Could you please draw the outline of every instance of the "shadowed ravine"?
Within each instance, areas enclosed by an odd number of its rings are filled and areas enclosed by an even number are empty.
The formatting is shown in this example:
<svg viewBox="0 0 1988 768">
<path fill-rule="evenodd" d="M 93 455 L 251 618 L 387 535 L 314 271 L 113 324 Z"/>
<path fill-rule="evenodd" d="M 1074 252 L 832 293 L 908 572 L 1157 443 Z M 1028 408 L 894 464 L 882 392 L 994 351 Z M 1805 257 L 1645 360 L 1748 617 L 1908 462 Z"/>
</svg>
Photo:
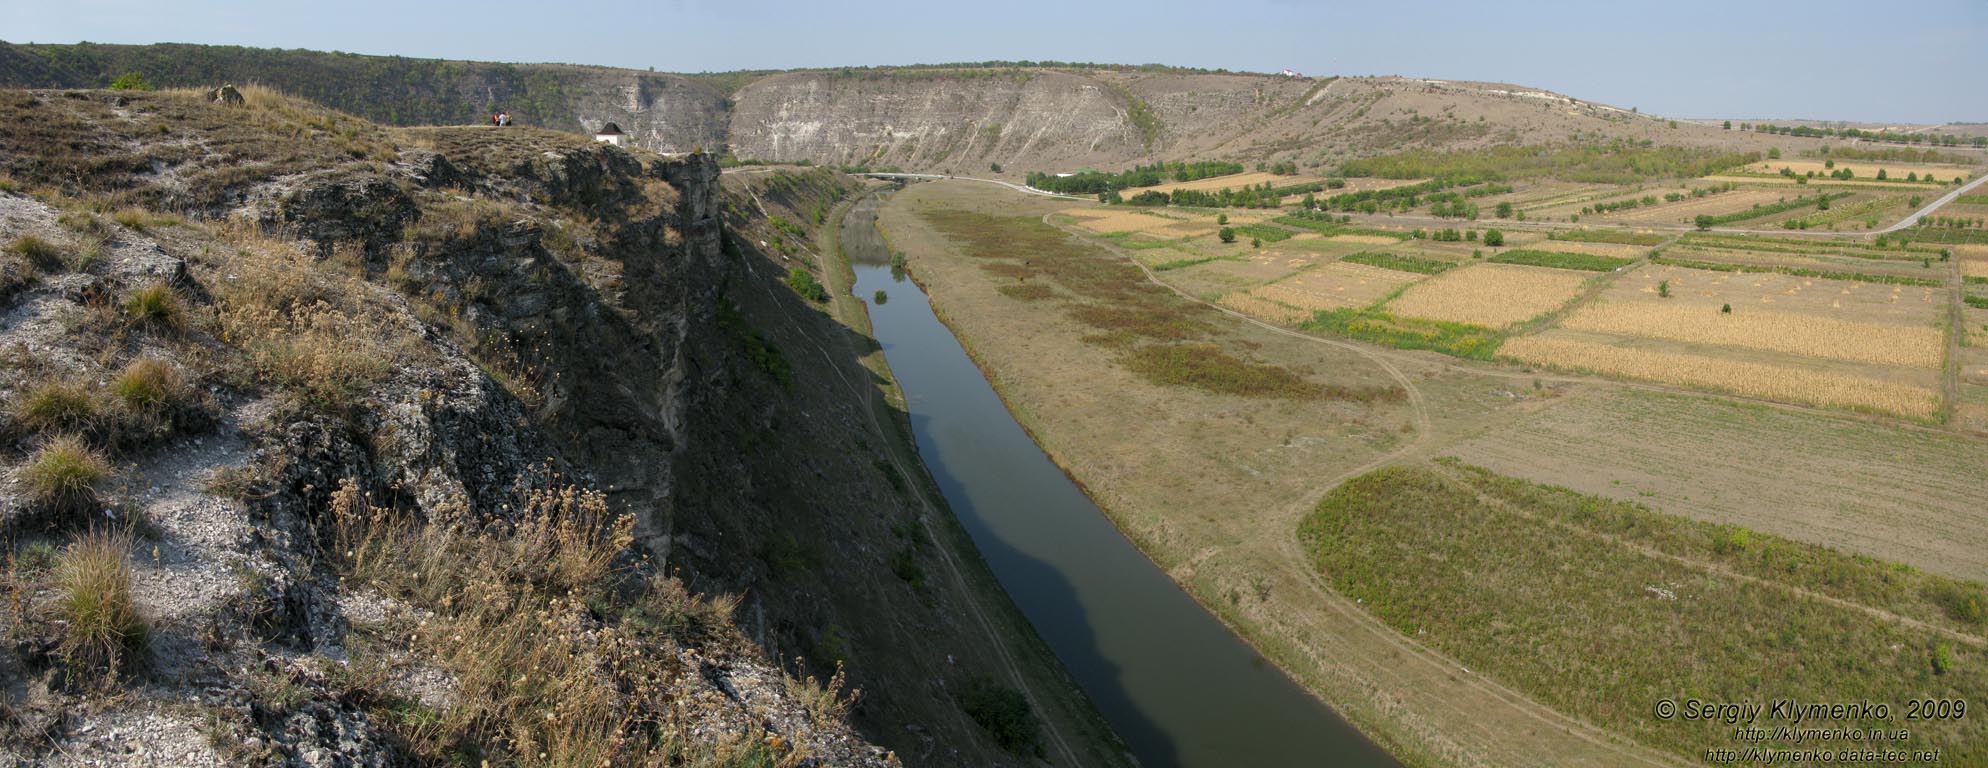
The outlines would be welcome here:
<svg viewBox="0 0 1988 768">
<path fill-rule="evenodd" d="M 855 206 L 843 224 L 842 242 L 856 275 L 855 294 L 869 299 L 881 288 L 890 300 L 869 308 L 876 336 L 907 399 L 920 456 L 1004 587 L 1144 766 L 1393 766 L 1393 760 L 1228 631 L 1131 545 L 1019 426 L 913 282 L 893 279 L 886 248 L 874 230 L 874 197 Z"/>
</svg>

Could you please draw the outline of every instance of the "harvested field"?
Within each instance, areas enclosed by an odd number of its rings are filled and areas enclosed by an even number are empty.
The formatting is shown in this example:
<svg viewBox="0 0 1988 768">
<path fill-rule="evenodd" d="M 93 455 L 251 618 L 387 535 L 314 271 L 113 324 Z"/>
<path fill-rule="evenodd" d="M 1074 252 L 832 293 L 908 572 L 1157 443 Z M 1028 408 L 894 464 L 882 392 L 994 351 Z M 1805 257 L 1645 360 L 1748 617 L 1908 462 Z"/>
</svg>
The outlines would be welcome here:
<svg viewBox="0 0 1988 768">
<path fill-rule="evenodd" d="M 1963 275 L 1970 277 L 1988 278 L 1988 259 L 1968 259 L 1961 262 L 1959 266 Z"/>
<path fill-rule="evenodd" d="M 1277 324 L 1294 326 L 1310 318 L 1312 313 L 1291 306 L 1283 303 L 1248 293 L 1235 293 L 1224 297 L 1218 302 L 1222 305 L 1254 317 Z"/>
<path fill-rule="evenodd" d="M 1674 260 L 1724 264 L 1751 265 L 1878 276 L 1889 276 L 1919 280 L 1937 280 L 1943 277 L 1939 270 L 1922 262 L 1923 257 L 1907 259 L 1878 259 L 1834 254 L 1819 250 L 1808 254 L 1778 251 L 1758 251 L 1739 249 L 1709 249 L 1687 246 L 1668 249 L 1663 256 Z"/>
<path fill-rule="evenodd" d="M 1153 190 L 1170 193 L 1176 190 L 1206 191 L 1211 192 L 1227 189 L 1239 189 L 1251 186 L 1259 186 L 1267 182 L 1274 187 L 1281 187 L 1320 182 L 1323 178 L 1308 176 L 1287 176 L 1261 172 L 1250 172 L 1213 177 L 1184 182 L 1167 182 L 1155 186 L 1136 188 L 1137 191 Z M 1130 196 L 1134 190 L 1128 190 L 1125 195 Z M 1336 192 L 1345 190 L 1332 190 Z"/>
<path fill-rule="evenodd" d="M 1374 235 L 1343 234 L 1331 236 L 1325 239 L 1335 242 L 1361 244 L 1370 245 L 1391 245 L 1400 242 L 1400 238 L 1394 238 Z"/>
<path fill-rule="evenodd" d="M 1564 369 L 1625 376 L 1672 384 L 1699 387 L 1788 402 L 1884 412 L 1929 419 L 1938 412 L 1939 395 L 1931 383 L 1917 384 L 1808 367 L 1757 362 L 1655 348 L 1632 340 L 1554 330 L 1543 334 L 1507 339 L 1499 353 L 1523 362 Z"/>
<path fill-rule="evenodd" d="M 1937 185 L 1922 183 L 1883 181 L 1866 178 L 1857 178 L 1849 180 L 1829 179 L 1824 176 L 1806 180 L 1808 187 L 1864 187 L 1874 190 L 1915 190 L 1936 192 L 1941 189 Z M 1714 175 L 1700 178 L 1700 182 L 1715 183 L 1731 182 L 1736 184 L 1759 185 L 1798 186 L 1798 181 L 1793 178 L 1777 176 L 1729 175 Z"/>
<path fill-rule="evenodd" d="M 1529 266 L 1484 263 L 1452 270 L 1414 285 L 1384 308 L 1388 311 L 1403 316 L 1500 328 L 1538 316 L 1558 308 L 1576 296 L 1589 276 L 1578 272 Z"/>
<path fill-rule="evenodd" d="M 1820 160 L 1768 159 L 1762 162 L 1736 168 L 1731 172 L 1779 174 L 1782 168 L 1787 168 L 1797 175 L 1804 175 L 1811 171 L 1821 178 L 1834 171 L 1848 169 L 1854 174 L 1853 180 L 1875 180 L 1880 169 L 1885 170 L 1889 181 L 1904 180 L 1910 173 L 1925 178 L 1930 174 L 1941 182 L 1949 182 L 1957 176 L 1971 178 L 1978 170 L 1972 167 L 1947 164 L 1928 164 L 1900 163 L 1860 160 L 1835 162 L 1833 167 Z"/>
<path fill-rule="evenodd" d="M 1641 257 L 1650 251 L 1651 247 L 1625 244 L 1551 240 L 1542 238 L 1523 244 L 1527 247 L 1560 252 L 1585 254 L 1615 258 L 1630 259 Z"/>
<path fill-rule="evenodd" d="M 1605 299 L 1579 309 L 1558 325 L 1565 329 L 1781 352 L 1789 354 L 1864 363 L 1934 369 L 1940 367 L 1944 349 L 1943 333 L 1936 327 L 1853 322 L 1810 314 L 1749 308 L 1726 314 L 1707 306 L 1652 298 L 1627 301 Z"/>
<path fill-rule="evenodd" d="M 1655 299 L 1661 283 L 1668 282 L 1672 297 L 1664 301 L 1686 303 L 1715 312 L 1724 304 L 1731 303 L 1738 312 L 1749 306 L 1859 322 L 1911 326 L 1936 323 L 1947 302 L 1945 288 L 1886 284 L 1792 276 L 1783 274 L 1722 272 L 1670 265 L 1648 265 L 1618 279 L 1602 296 L 1603 300 L 1626 301 L 1638 296 Z"/>
<path fill-rule="evenodd" d="M 1708 195 L 1702 198 L 1690 198 L 1673 203 L 1660 202 L 1654 206 L 1642 206 L 1593 216 L 1598 220 L 1633 224 L 1640 223 L 1660 223 L 1671 224 L 1690 221 L 1700 214 L 1720 215 L 1746 210 L 1756 204 L 1767 205 L 1792 196 L 1788 190 L 1762 189 L 1740 189 Z M 1664 192 L 1654 192 L 1660 201 Z"/>
<path fill-rule="evenodd" d="M 1317 310 L 1368 306 L 1418 278 L 1416 274 L 1341 261 L 1325 264 L 1278 282 L 1255 289 L 1252 295 L 1277 301 L 1309 312 Z"/>
<path fill-rule="evenodd" d="M 1100 206 L 1068 209 L 1059 213 L 1069 216 L 1081 227 L 1092 232 L 1105 233 L 1125 232 L 1151 234 L 1168 227 L 1192 221 L 1190 217 L 1182 215 L 1164 216 L 1157 212 L 1133 208 Z"/>
</svg>

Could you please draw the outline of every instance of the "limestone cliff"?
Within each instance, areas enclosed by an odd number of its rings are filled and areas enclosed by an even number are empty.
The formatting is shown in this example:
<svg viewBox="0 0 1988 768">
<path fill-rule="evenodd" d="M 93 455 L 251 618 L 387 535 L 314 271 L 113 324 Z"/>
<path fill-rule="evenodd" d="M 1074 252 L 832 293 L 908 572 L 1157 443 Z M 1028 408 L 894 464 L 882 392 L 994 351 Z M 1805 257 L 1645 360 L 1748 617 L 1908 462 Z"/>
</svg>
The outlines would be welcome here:
<svg viewBox="0 0 1988 768">
<path fill-rule="evenodd" d="M 252 87 L 243 105 L 211 103 L 195 92 L 0 91 L 0 191 L 0 355 L 0 532 L 6 605 L 0 612 L 0 756 L 29 763 L 370 765 L 475 762 L 890 765 L 1019 765 L 965 712 L 954 690 L 998 674 L 984 630 L 956 619 L 958 602 L 1001 599 L 993 588 L 914 578 L 935 552 L 905 537 L 916 479 L 885 470 L 886 429 L 868 418 L 844 329 L 782 282 L 851 181 L 822 172 L 726 191 L 710 155 L 660 156 L 532 128 L 391 129 Z M 1061 679 L 1051 657 L 1023 658 L 1029 675 Z M 1096 748 L 1111 761 L 1109 733 L 1093 733 Z"/>
</svg>

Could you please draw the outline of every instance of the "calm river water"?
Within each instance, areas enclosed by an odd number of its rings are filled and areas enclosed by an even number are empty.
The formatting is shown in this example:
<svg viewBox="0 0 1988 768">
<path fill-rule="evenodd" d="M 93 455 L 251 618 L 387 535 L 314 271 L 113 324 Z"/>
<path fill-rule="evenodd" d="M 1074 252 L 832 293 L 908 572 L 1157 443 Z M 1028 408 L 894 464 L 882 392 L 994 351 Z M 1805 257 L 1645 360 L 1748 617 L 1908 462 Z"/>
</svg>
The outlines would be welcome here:
<svg viewBox="0 0 1988 768">
<path fill-rule="evenodd" d="M 1258 766 L 1396 766 L 1396 762 L 1241 641 L 1139 552 L 1022 430 L 914 283 L 892 277 L 885 245 L 874 229 L 875 196 L 858 204 L 845 220 L 841 240 L 856 275 L 855 293 L 867 301 L 876 336 L 907 398 L 918 450 L 956 514 L 1011 597 L 1146 768 Z M 872 301 L 878 289 L 888 292 L 885 304 Z"/>
</svg>

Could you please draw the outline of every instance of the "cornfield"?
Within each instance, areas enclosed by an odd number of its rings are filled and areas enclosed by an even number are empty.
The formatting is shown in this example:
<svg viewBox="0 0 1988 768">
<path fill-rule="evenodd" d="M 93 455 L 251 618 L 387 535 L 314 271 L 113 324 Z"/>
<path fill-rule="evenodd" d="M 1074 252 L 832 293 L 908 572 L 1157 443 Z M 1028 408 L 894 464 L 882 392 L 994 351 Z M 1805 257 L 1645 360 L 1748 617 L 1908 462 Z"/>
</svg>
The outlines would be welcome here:
<svg viewBox="0 0 1988 768">
<path fill-rule="evenodd" d="M 1927 387 L 1828 372 L 1681 353 L 1619 347 L 1597 342 L 1546 335 L 1535 335 L 1508 339 L 1500 350 L 1501 354 L 1523 362 L 1603 374 L 1619 375 L 1671 384 L 1709 388 L 1773 400 L 1825 406 L 1882 411 L 1913 417 L 1930 418 L 1938 411 L 1938 393 Z"/>
<path fill-rule="evenodd" d="M 1413 286 L 1385 307 L 1387 311 L 1404 316 L 1503 328 L 1556 309 L 1577 295 L 1589 275 L 1562 270 L 1487 263 L 1449 271 Z"/>
<path fill-rule="evenodd" d="M 1698 304 L 1655 301 L 1599 302 L 1582 308 L 1561 322 L 1561 328 L 1692 343 L 1722 345 L 1844 361 L 1923 368 L 1939 368 L 1943 359 L 1943 336 L 1935 327 L 1854 322 L 1808 314 L 1745 309 L 1728 315 Z"/>
</svg>

